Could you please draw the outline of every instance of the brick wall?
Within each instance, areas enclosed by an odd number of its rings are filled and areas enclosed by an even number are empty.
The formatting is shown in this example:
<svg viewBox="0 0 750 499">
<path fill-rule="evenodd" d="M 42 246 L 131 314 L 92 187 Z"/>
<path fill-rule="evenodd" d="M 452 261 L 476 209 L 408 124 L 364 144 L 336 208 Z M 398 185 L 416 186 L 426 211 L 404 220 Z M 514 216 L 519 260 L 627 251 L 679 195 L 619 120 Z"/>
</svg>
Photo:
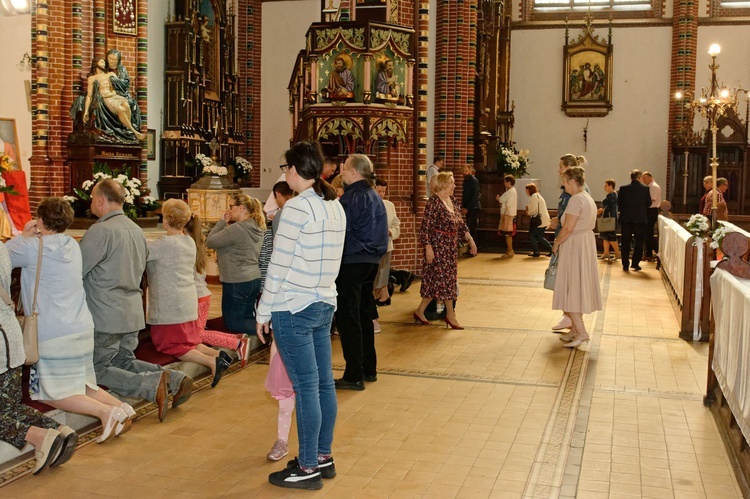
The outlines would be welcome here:
<svg viewBox="0 0 750 499">
<path fill-rule="evenodd" d="M 243 125 L 245 146 L 240 154 L 255 166 L 250 176 L 251 185 L 259 188 L 261 167 L 260 160 L 260 144 L 261 62 L 261 46 L 262 4 L 261 0 L 239 0 L 237 4 L 238 45 L 237 54 L 240 89 L 240 100 L 242 104 L 245 120 Z"/>
<path fill-rule="evenodd" d="M 131 76 L 131 94 L 137 99 L 143 115 L 143 129 L 147 128 L 147 44 L 148 0 L 138 0 L 137 36 L 115 34 L 113 30 L 113 3 L 105 0 L 78 0 L 71 2 L 53 2 L 49 0 L 38 0 L 32 4 L 32 49 L 36 62 L 32 70 L 32 141 L 30 201 L 33 209 L 43 197 L 67 194 L 69 172 L 66 163 L 66 140 L 72 129 L 72 121 L 68 114 L 73 101 L 85 88 L 82 79 L 87 76 L 93 57 L 104 57 L 107 50 L 115 48 L 122 52 L 122 61 Z M 141 180 L 145 177 L 145 150 L 142 157 Z"/>
</svg>

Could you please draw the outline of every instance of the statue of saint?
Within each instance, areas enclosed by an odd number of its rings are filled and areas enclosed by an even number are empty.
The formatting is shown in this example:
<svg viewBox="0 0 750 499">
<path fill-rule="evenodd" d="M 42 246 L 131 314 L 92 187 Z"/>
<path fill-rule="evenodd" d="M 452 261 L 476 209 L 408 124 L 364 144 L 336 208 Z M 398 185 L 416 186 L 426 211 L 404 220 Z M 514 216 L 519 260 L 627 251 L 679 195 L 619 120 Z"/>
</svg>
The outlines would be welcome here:
<svg viewBox="0 0 750 499">
<path fill-rule="evenodd" d="M 394 62 L 390 59 L 385 59 L 382 64 L 376 80 L 376 98 L 380 98 L 385 100 L 394 101 L 398 100 L 401 94 L 401 86 L 394 72 Z"/>
<path fill-rule="evenodd" d="M 348 100 L 354 98 L 354 78 L 349 68 L 351 67 L 351 58 L 346 54 L 341 54 L 336 57 L 334 61 L 334 70 L 330 72 L 328 86 L 323 91 L 323 97 L 332 100 Z"/>
<path fill-rule="evenodd" d="M 121 142 L 130 143 L 143 140 L 147 137 L 139 132 L 141 121 L 140 110 L 136 102 L 129 93 L 130 79 L 126 69 L 121 63 L 121 55 L 119 51 L 112 49 L 107 54 L 107 59 L 99 58 L 92 61 L 91 69 L 87 81 L 87 89 L 86 94 L 77 98 L 70 110 L 71 117 L 76 121 L 78 113 L 82 111 L 82 122 L 84 126 L 89 124 L 90 118 L 94 118 L 93 127 Z"/>
</svg>

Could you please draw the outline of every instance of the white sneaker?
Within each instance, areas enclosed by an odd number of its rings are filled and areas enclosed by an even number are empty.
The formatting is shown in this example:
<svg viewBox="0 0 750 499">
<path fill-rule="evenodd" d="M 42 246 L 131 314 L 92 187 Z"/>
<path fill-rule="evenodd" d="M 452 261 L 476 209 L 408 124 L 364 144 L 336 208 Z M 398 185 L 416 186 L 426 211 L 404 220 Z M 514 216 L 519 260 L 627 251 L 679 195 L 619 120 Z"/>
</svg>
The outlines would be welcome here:
<svg viewBox="0 0 750 499">
<path fill-rule="evenodd" d="M 559 332 L 565 329 L 568 329 L 572 327 L 572 322 L 568 316 L 564 314 L 556 325 L 552 327 L 552 331 Z"/>
</svg>

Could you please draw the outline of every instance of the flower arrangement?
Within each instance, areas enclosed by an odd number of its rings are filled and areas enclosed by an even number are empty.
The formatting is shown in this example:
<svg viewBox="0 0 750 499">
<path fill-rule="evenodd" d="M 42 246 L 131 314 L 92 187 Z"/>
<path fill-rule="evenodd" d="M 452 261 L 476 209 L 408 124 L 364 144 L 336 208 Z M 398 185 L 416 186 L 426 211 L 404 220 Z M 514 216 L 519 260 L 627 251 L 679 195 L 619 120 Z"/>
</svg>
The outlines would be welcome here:
<svg viewBox="0 0 750 499">
<path fill-rule="evenodd" d="M 209 157 L 201 153 L 195 155 L 195 163 L 203 168 L 211 166 L 213 164 L 213 160 Z"/>
<path fill-rule="evenodd" d="M 74 189 L 75 196 L 63 196 L 68 201 L 76 208 L 85 209 L 86 215 L 90 214 L 91 193 L 96 184 L 105 179 L 111 178 L 122 185 L 125 191 L 125 200 L 123 204 L 123 211 L 130 219 L 135 219 L 149 211 L 157 209 L 159 205 L 153 197 L 149 196 L 149 189 L 143 186 L 140 180 L 136 178 L 130 178 L 126 173 L 126 166 L 121 170 L 112 170 L 107 164 L 93 163 L 93 179 L 84 181 L 80 189 Z"/>
<path fill-rule="evenodd" d="M 234 160 L 233 164 L 234 168 L 234 176 L 238 178 L 247 178 L 250 174 L 253 169 L 252 164 L 247 160 L 241 156 L 237 156 Z"/>
<path fill-rule="evenodd" d="M 723 240 L 725 236 L 729 233 L 734 232 L 733 228 L 723 225 L 719 224 L 719 226 L 711 233 L 712 241 L 709 246 L 714 249 L 720 249 Z"/>
<path fill-rule="evenodd" d="M 226 176 L 228 173 L 228 168 L 216 165 L 213 161 L 213 159 L 201 153 L 195 155 L 194 162 L 188 161 L 186 162 L 191 166 L 195 166 L 201 168 L 201 174 L 204 176 Z"/>
<path fill-rule="evenodd" d="M 502 174 L 510 174 L 517 178 L 520 178 L 527 174 L 529 162 L 529 150 L 520 150 L 516 148 L 514 142 L 501 145 L 497 154 L 497 160 L 498 172 Z"/>
<path fill-rule="evenodd" d="M 709 219 L 705 216 L 700 214 L 693 214 L 690 218 L 684 225 L 689 232 L 693 235 L 699 238 L 703 239 L 711 235 Z"/>
<path fill-rule="evenodd" d="M 3 154 L 0 157 L 0 171 L 6 172 L 11 171 L 15 169 L 16 161 L 12 159 L 9 155 Z"/>
<path fill-rule="evenodd" d="M 202 172 L 203 176 L 226 176 L 228 173 L 228 168 L 224 167 L 213 164 L 203 167 Z"/>
</svg>

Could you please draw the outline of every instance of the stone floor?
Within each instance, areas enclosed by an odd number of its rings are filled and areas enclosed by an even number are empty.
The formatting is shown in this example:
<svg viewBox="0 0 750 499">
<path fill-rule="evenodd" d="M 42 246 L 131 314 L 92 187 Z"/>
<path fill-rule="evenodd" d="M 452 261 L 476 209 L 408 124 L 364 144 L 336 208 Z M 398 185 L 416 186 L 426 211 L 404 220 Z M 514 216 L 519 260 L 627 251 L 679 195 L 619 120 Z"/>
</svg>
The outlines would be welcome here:
<svg viewBox="0 0 750 499">
<path fill-rule="evenodd" d="M 702 406 L 707 367 L 707 345 L 689 343 L 677 338 L 677 323 L 659 274 L 650 263 L 640 272 L 623 273 L 618 264 L 599 264 L 605 309 L 585 318 L 593 340 L 581 350 L 568 351 L 550 330 L 561 314 L 550 309 L 552 293 L 541 288 L 547 260 L 519 256 L 509 260 L 491 254 L 461 261 L 458 317 L 465 331 L 413 324 L 411 313 L 419 301 L 419 284 L 394 297 L 392 306 L 380 309 L 382 332 L 376 337 L 380 377 L 363 392 L 340 392 L 334 448 L 338 476 L 317 492 L 289 491 L 268 485 L 267 474 L 280 468 L 264 458 L 276 438 L 277 403 L 264 391 L 265 355 L 243 370 L 236 370 L 215 389 L 200 389 L 188 404 L 171 411 L 162 425 L 148 405 L 130 433 L 104 445 L 83 445 L 68 464 L 35 477 L 25 475 L 0 489 L 0 497 L 214 497 L 270 497 L 303 496 L 397 498 L 437 497 L 719 498 L 742 497 L 711 413 Z M 344 365 L 339 341 L 333 338 L 335 376 L 339 376 Z M 212 303 L 216 314 L 220 300 L 218 288 Z M 291 435 L 290 448 L 297 448 L 295 434 Z"/>
</svg>

